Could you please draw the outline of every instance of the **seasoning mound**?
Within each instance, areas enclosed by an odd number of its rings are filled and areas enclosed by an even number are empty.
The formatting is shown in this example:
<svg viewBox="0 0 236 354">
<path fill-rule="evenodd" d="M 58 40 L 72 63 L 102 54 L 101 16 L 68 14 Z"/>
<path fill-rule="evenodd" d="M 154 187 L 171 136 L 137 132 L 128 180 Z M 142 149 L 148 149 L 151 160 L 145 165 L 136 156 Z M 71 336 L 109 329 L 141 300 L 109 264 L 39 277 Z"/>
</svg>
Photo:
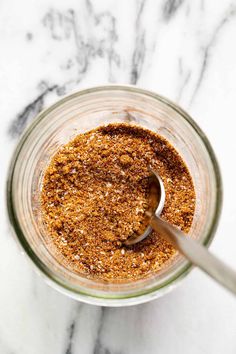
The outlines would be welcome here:
<svg viewBox="0 0 236 354">
<path fill-rule="evenodd" d="M 67 144 L 61 147 L 52 159 L 45 172 L 41 195 L 42 218 L 45 229 L 45 241 L 52 254 L 67 267 L 78 273 L 88 276 L 111 281 L 123 279 L 135 279 L 144 278 L 151 273 L 159 271 L 175 255 L 176 251 L 154 231 L 143 241 L 135 245 L 127 247 L 123 246 L 124 241 L 142 228 L 145 217 L 145 212 L 148 208 L 148 189 L 149 165 L 158 172 L 163 181 L 166 193 L 166 200 L 162 215 L 166 220 L 179 227 L 187 233 L 191 227 L 195 206 L 195 194 L 192 179 L 186 166 L 179 154 L 164 138 L 146 129 L 140 127 L 121 123 L 103 126 L 77 136 Z"/>
</svg>

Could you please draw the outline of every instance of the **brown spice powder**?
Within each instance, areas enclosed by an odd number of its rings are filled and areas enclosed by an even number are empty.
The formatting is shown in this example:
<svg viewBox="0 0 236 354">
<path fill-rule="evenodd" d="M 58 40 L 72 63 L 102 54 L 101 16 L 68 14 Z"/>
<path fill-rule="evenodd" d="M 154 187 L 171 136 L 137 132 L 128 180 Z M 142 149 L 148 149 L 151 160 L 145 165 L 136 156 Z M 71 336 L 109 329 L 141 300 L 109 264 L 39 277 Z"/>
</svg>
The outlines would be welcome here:
<svg viewBox="0 0 236 354">
<path fill-rule="evenodd" d="M 195 206 L 195 194 L 192 179 L 184 162 L 175 149 L 162 137 L 146 129 L 126 124 L 110 124 L 79 135 L 60 149 L 52 159 L 45 173 L 41 195 L 42 216 L 46 228 L 48 246 L 56 257 L 60 256 L 62 262 L 73 271 L 109 281 L 121 279 L 134 279 L 143 278 L 149 274 L 160 270 L 168 260 L 172 258 L 176 252 L 173 247 L 164 240 L 155 232 L 138 244 L 126 248 L 122 242 L 139 230 L 144 219 L 145 211 L 148 207 L 148 187 L 149 165 L 158 172 L 164 183 L 166 194 L 166 202 L 161 216 L 187 233 L 191 227 Z"/>
</svg>

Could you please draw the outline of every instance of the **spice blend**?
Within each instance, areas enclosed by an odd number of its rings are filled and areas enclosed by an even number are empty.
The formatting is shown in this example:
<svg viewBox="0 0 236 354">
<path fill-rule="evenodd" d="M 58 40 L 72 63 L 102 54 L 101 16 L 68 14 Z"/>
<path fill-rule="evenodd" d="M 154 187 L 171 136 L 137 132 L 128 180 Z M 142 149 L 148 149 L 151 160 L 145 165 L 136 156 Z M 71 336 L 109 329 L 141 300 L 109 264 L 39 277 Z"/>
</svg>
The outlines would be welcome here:
<svg viewBox="0 0 236 354">
<path fill-rule="evenodd" d="M 145 212 L 148 208 L 148 178 L 150 174 L 148 166 L 157 171 L 163 180 L 166 193 L 166 199 L 162 217 L 187 233 L 190 229 L 193 218 L 195 206 L 195 194 L 192 179 L 186 166 L 179 154 L 164 138 L 146 129 L 136 126 L 120 123 L 101 127 L 77 136 L 56 153 L 45 172 L 41 194 L 41 201 L 42 217 L 45 228 L 45 241 L 52 254 L 63 264 L 75 272 L 91 277 L 111 281 L 123 279 L 136 279 L 143 278 L 163 268 L 167 261 L 171 260 L 176 252 L 173 247 L 164 240 L 154 231 L 143 241 L 135 245 L 127 247 L 122 243 L 140 229 L 145 218 Z"/>
</svg>

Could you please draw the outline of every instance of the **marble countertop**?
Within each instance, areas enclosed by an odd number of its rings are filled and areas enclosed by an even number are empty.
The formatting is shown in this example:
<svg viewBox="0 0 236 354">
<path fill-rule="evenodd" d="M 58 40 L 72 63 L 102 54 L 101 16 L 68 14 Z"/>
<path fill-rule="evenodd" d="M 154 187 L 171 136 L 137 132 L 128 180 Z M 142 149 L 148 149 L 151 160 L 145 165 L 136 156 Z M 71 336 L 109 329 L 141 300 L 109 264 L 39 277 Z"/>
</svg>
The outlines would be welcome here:
<svg viewBox="0 0 236 354">
<path fill-rule="evenodd" d="M 0 268 L 1 285 L 0 298 L 0 354 L 7 354 L 154 354 L 159 353 L 178 354 L 236 354 L 236 299 L 199 270 L 194 270 L 176 290 L 160 299 L 139 306 L 113 309 L 86 305 L 67 298 L 49 287 L 33 271 L 27 259 L 23 257 L 10 234 L 5 211 L 4 190 L 9 159 L 22 131 L 32 120 L 39 111 L 69 92 L 90 86 L 109 83 L 127 83 L 154 90 L 178 103 L 191 114 L 210 139 L 221 164 L 224 186 L 224 205 L 220 224 L 211 249 L 236 269 L 236 191 L 235 187 L 236 167 L 235 159 L 236 145 L 236 49 L 235 45 L 236 25 L 236 1 L 191 0 L 57 0 L 23 1 L 1 0 L 0 5 L 0 117 L 1 121 L 0 136 L 1 141 L 0 158 L 1 207 Z"/>
</svg>

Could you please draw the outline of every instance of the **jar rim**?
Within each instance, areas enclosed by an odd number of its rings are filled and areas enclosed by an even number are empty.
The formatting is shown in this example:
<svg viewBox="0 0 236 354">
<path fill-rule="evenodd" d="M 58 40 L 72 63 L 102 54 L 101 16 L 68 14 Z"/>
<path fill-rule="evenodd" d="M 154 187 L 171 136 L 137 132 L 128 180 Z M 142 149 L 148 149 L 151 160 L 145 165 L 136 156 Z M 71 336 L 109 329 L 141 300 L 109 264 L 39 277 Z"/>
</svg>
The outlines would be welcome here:
<svg viewBox="0 0 236 354">
<path fill-rule="evenodd" d="M 59 100 L 55 103 L 38 114 L 34 120 L 24 132 L 18 144 L 12 157 L 8 173 L 6 190 L 7 208 L 9 220 L 17 240 L 25 252 L 29 257 L 35 266 L 46 279 L 52 285 L 71 297 L 92 304 L 111 306 L 122 306 L 145 302 L 150 300 L 149 296 L 152 294 L 152 298 L 156 298 L 160 296 L 164 293 L 172 289 L 182 279 L 188 274 L 192 267 L 191 263 L 187 260 L 183 261 L 178 270 L 174 275 L 160 285 L 155 285 L 134 294 L 127 294 L 109 297 L 110 296 L 99 294 L 90 294 L 89 291 L 79 291 L 67 285 L 50 269 L 41 260 L 31 247 L 22 230 L 14 208 L 12 185 L 14 176 L 15 165 L 22 148 L 29 135 L 48 114 L 65 103 L 75 98 L 97 92 L 116 91 L 130 92 L 140 94 L 161 102 L 175 111 L 189 124 L 200 138 L 209 156 L 213 169 L 216 185 L 216 201 L 214 208 L 213 216 L 209 227 L 207 235 L 203 242 L 204 246 L 209 246 L 214 236 L 218 224 L 222 206 L 222 182 L 220 170 L 218 162 L 212 147 L 208 139 L 202 130 L 186 111 L 168 99 L 154 92 L 131 85 L 115 85 L 110 85 L 98 86 L 84 89 L 68 95 Z M 162 293 L 159 292 L 162 288 Z"/>
</svg>

